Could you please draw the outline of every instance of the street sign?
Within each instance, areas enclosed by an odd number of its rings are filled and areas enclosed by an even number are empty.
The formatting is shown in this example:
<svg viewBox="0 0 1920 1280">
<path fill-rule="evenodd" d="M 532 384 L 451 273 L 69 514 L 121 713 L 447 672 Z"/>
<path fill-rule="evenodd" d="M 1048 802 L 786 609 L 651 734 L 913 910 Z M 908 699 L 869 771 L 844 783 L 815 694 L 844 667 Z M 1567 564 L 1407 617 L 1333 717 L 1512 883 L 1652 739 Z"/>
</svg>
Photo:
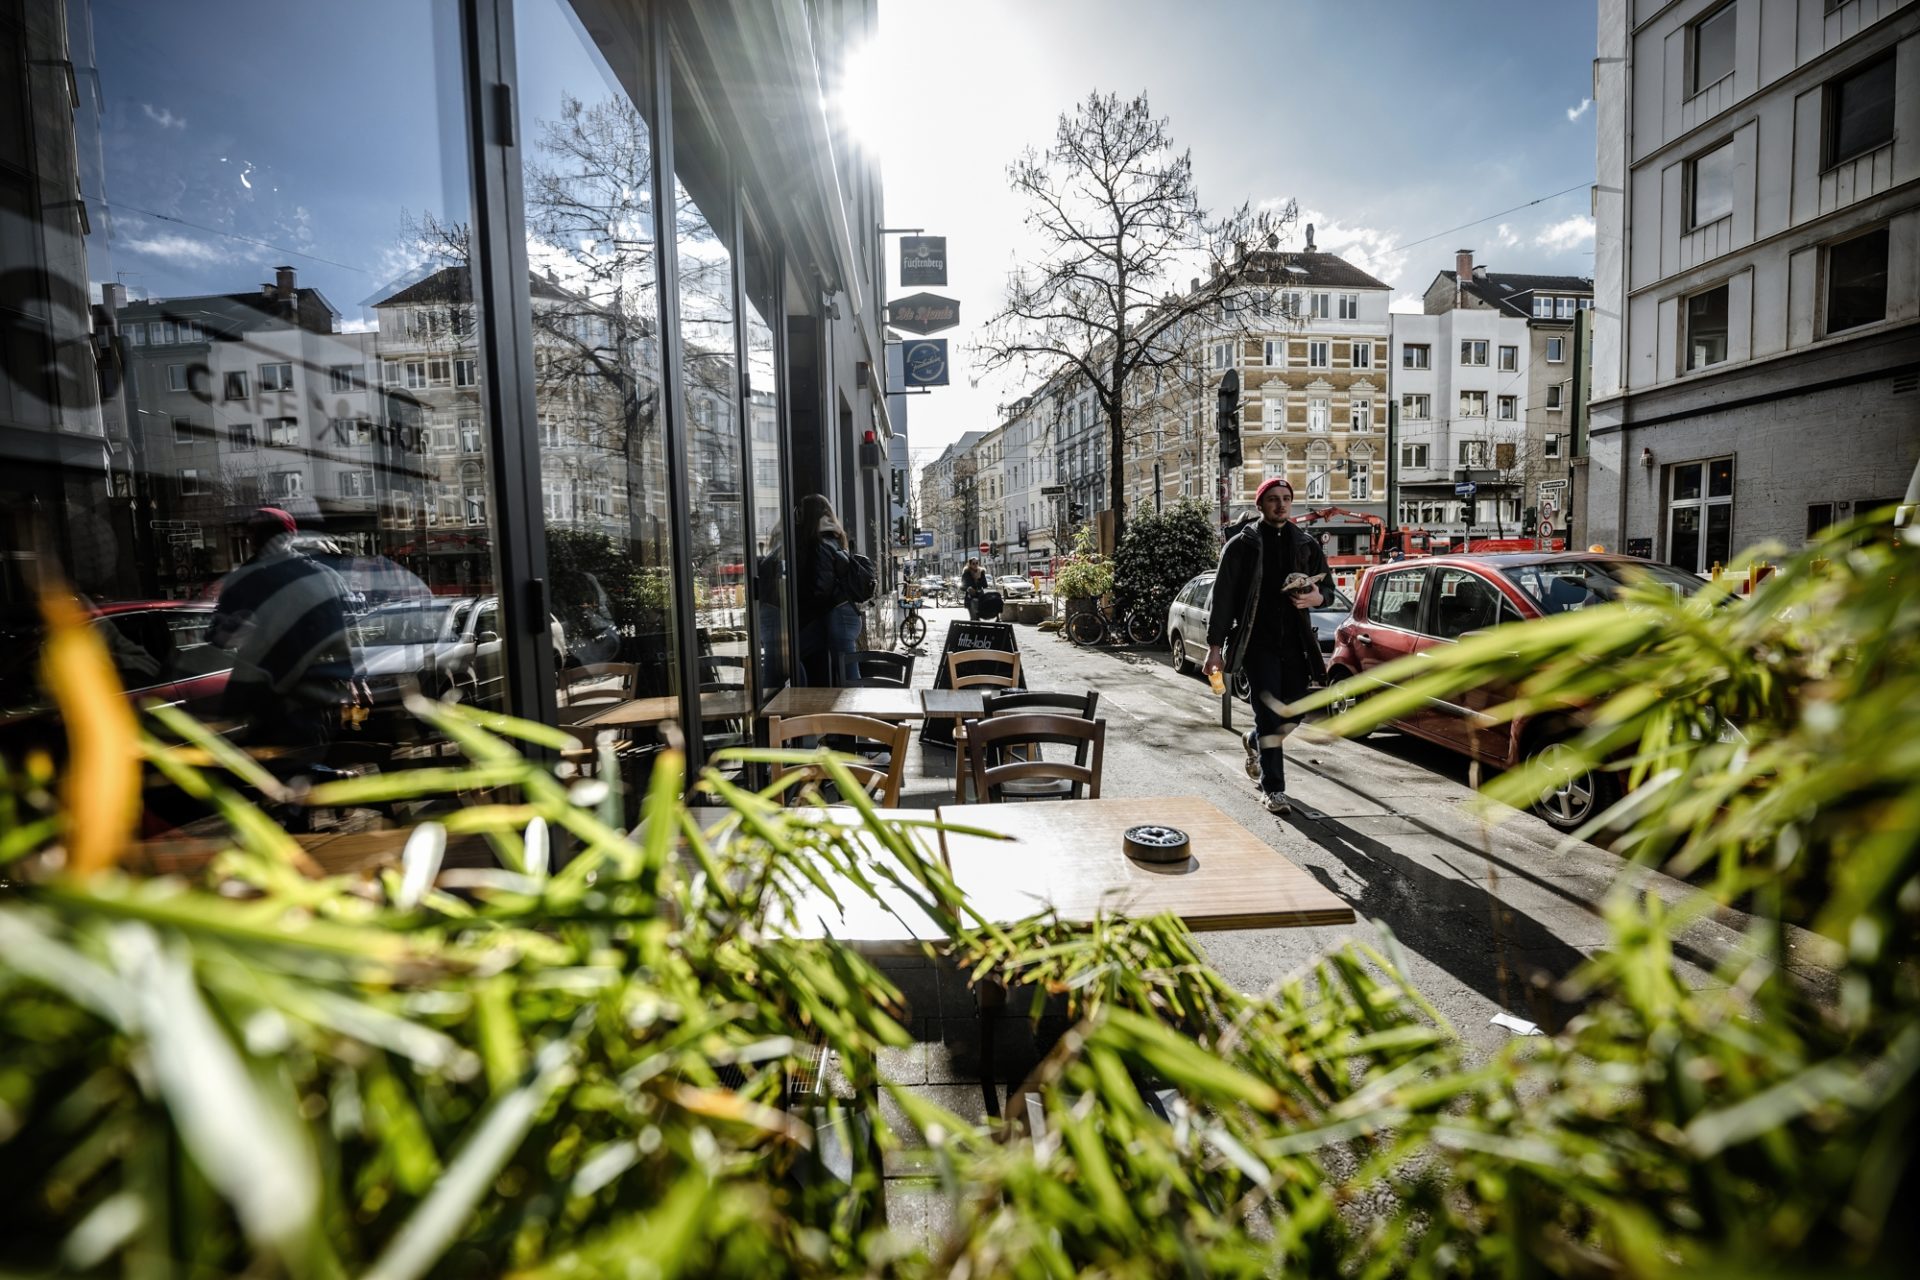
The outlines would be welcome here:
<svg viewBox="0 0 1920 1280">
<path fill-rule="evenodd" d="M 899 283 L 903 286 L 945 286 L 947 282 L 946 236 L 903 236 L 900 242 L 900 258 Z"/>
<path fill-rule="evenodd" d="M 983 542 L 979 544 L 979 552 L 982 554 L 990 554 L 992 547 L 991 542 Z"/>
<path fill-rule="evenodd" d="M 1549 521 L 1542 520 L 1538 528 L 1538 538 L 1543 542 L 1549 542 L 1555 535 L 1554 525 Z"/>
<path fill-rule="evenodd" d="M 1455 492 L 1457 496 L 1466 497 L 1474 496 L 1477 492 L 1477 484 L 1471 481 L 1456 483 Z"/>
<path fill-rule="evenodd" d="M 909 295 L 887 304 L 887 323 L 892 327 L 916 334 L 926 335 L 959 325 L 959 301 L 931 293 L 922 292 Z"/>
<path fill-rule="evenodd" d="M 935 536 L 933 530 L 916 530 L 913 536 L 913 546 L 917 548 L 928 548 L 934 546 Z"/>
<path fill-rule="evenodd" d="M 1063 485 L 1044 485 L 1040 487 L 1039 492 L 1043 497 L 1050 496 L 1063 496 L 1066 492 L 1066 487 Z"/>
<path fill-rule="evenodd" d="M 903 355 L 903 379 L 907 388 L 942 386 L 948 385 L 948 342 L 944 339 L 924 339 L 904 344 Z"/>
</svg>

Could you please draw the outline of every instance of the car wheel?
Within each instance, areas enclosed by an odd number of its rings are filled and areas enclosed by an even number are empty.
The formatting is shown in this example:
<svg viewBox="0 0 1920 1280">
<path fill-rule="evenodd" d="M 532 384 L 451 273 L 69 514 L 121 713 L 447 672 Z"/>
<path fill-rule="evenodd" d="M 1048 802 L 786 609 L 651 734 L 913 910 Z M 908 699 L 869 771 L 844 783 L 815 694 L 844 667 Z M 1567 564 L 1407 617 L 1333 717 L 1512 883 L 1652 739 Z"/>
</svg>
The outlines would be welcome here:
<svg viewBox="0 0 1920 1280">
<path fill-rule="evenodd" d="M 1194 670 L 1193 665 L 1186 655 L 1183 638 L 1178 631 L 1170 633 L 1169 644 L 1173 668 L 1178 675 L 1188 675 Z"/>
<path fill-rule="evenodd" d="M 1326 707 L 1322 714 L 1322 719 L 1330 719 L 1351 710 L 1359 700 L 1350 694 L 1337 699 Z M 1326 685 L 1330 688 L 1351 678 L 1352 673 L 1342 666 L 1335 666 L 1328 669 Z M 1358 734 L 1355 739 L 1365 738 L 1367 734 Z"/>
<path fill-rule="evenodd" d="M 1535 813 L 1557 830 L 1569 832 L 1579 829 L 1614 801 L 1618 780 L 1609 772 L 1578 768 L 1572 748 L 1564 742 L 1550 742 L 1528 754 L 1528 765 L 1542 764 L 1559 769 L 1559 776 L 1532 806 Z"/>
</svg>

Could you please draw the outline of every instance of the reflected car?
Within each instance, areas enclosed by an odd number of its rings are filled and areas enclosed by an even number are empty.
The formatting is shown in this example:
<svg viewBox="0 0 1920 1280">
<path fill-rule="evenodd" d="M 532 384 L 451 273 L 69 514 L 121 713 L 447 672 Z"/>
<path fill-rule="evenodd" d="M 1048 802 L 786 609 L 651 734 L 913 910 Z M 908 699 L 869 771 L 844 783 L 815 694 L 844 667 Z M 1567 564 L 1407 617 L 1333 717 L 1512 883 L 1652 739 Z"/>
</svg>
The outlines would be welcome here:
<svg viewBox="0 0 1920 1280">
<path fill-rule="evenodd" d="M 356 652 L 356 670 L 377 712 L 397 708 L 407 692 L 417 690 L 437 700 L 462 702 L 491 710 L 502 710 L 505 704 L 503 630 L 499 598 L 491 597 L 431 597 L 383 605 L 355 620 L 350 631 Z M 548 619 L 556 660 L 564 662 L 568 652 L 566 632 L 557 619 Z"/>
<path fill-rule="evenodd" d="M 1496 626 L 1536 619 L 1614 600 L 1631 580 L 1648 579 L 1686 597 L 1705 585 L 1697 576 L 1653 561 L 1612 554 L 1530 552 L 1424 558 L 1368 568 L 1357 588 L 1352 614 L 1338 629 L 1328 677 L 1333 682 L 1363 674 L 1399 658 L 1435 650 Z M 1391 724 L 1397 729 L 1501 769 L 1551 755 L 1584 727 L 1574 708 L 1494 724 L 1487 713 L 1511 699 L 1512 685 L 1496 681 L 1460 693 L 1457 703 L 1435 700 Z M 1575 830 L 1618 797 L 1619 775 L 1603 770 L 1571 774 L 1534 804 L 1535 812 L 1559 830 Z"/>
<path fill-rule="evenodd" d="M 1182 673 L 1197 671 L 1207 652 L 1206 638 L 1215 572 L 1209 571 L 1193 577 L 1177 594 L 1169 607 L 1166 630 L 1175 668 Z M 1324 602 L 1309 612 L 1323 656 L 1333 654 L 1335 630 L 1347 617 L 1352 607 L 1352 600 L 1332 585 L 1323 584 Z"/>
<path fill-rule="evenodd" d="M 1017 599 L 1030 597 L 1035 594 L 1034 584 L 1026 577 L 1015 573 L 994 578 L 994 589 L 998 591 L 1004 599 Z"/>
</svg>

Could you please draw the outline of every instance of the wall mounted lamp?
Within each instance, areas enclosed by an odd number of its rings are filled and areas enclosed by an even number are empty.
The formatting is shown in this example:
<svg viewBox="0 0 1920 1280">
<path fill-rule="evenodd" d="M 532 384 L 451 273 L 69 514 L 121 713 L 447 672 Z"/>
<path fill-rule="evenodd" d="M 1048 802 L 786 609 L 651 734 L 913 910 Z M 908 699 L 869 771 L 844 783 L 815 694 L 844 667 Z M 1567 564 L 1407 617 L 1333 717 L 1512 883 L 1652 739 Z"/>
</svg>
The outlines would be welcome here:
<svg viewBox="0 0 1920 1280">
<path fill-rule="evenodd" d="M 1643 447 L 1640 457 L 1640 462 L 1643 467 L 1652 468 L 1655 464 L 1655 457 L 1650 447 Z"/>
</svg>

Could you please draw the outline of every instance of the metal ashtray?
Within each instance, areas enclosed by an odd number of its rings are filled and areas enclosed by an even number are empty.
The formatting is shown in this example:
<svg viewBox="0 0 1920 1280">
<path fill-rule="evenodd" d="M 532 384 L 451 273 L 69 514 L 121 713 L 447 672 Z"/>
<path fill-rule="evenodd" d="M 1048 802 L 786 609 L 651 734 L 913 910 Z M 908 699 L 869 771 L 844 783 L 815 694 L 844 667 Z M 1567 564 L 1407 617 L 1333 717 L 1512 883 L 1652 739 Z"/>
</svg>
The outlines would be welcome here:
<svg viewBox="0 0 1920 1280">
<path fill-rule="evenodd" d="M 1144 862 L 1172 863 L 1185 861 L 1191 854 L 1189 836 L 1180 829 L 1158 824 L 1143 824 L 1128 828 L 1123 834 L 1123 847 L 1128 856 Z"/>
</svg>

